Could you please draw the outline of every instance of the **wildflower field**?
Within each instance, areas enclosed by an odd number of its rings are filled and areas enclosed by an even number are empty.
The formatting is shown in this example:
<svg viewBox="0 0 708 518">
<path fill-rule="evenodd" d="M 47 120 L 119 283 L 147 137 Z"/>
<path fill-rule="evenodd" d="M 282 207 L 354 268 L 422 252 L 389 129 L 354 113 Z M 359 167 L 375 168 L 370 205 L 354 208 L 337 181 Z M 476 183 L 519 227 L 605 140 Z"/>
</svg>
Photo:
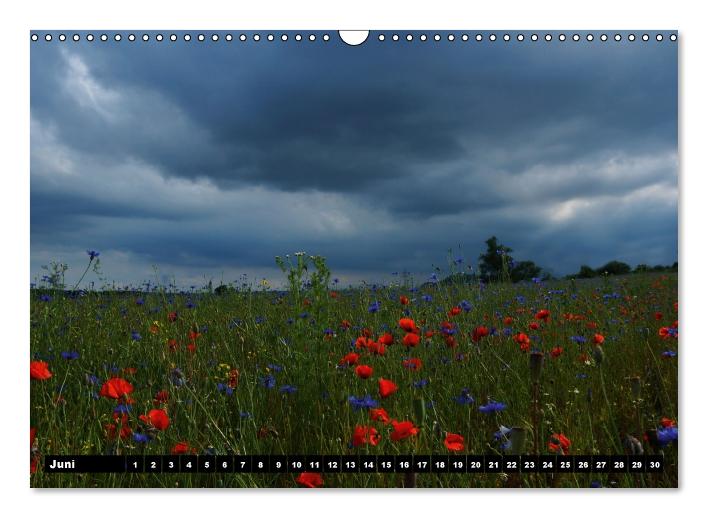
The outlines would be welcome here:
<svg viewBox="0 0 708 518">
<path fill-rule="evenodd" d="M 417 487 L 677 487 L 678 481 L 678 274 L 641 273 L 592 279 L 502 283 L 459 282 L 395 283 L 344 289 L 329 279 L 328 271 L 313 265 L 307 283 L 302 268 L 285 266 L 291 289 L 279 291 L 235 285 L 221 290 L 174 291 L 157 286 L 143 291 L 88 291 L 33 288 L 30 307 L 31 487 L 403 487 L 405 475 L 399 473 L 221 474 L 112 473 L 48 474 L 43 469 L 43 456 L 68 454 L 143 455 L 194 454 L 301 455 L 463 455 L 501 453 L 575 455 L 664 454 L 663 473 L 473 474 L 418 473 L 414 482 Z M 523 429 L 523 441 L 512 445 L 512 428 Z"/>
</svg>

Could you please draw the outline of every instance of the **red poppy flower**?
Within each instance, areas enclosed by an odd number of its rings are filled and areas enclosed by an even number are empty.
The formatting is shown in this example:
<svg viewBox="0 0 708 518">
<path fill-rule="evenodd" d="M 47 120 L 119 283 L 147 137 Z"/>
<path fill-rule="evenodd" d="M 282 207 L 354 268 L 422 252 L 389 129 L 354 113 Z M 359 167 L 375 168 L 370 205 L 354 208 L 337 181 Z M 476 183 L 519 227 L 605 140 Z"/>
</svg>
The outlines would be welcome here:
<svg viewBox="0 0 708 518">
<path fill-rule="evenodd" d="M 170 322 L 174 322 L 176 321 L 178 317 L 177 313 L 173 311 L 173 312 L 168 313 L 168 321 Z"/>
<path fill-rule="evenodd" d="M 413 333 L 417 331 L 417 328 L 413 319 L 407 318 L 401 318 L 399 321 L 399 327 L 405 331 L 409 333 Z"/>
<path fill-rule="evenodd" d="M 338 293 L 334 291 L 332 291 L 330 292 L 330 296 L 333 300 L 334 299 L 338 298 Z"/>
<path fill-rule="evenodd" d="M 194 341 L 195 340 L 201 336 L 201 333 L 198 332 L 193 330 L 190 330 L 188 334 L 188 337 L 190 341 Z"/>
<path fill-rule="evenodd" d="M 426 338 L 430 338 L 434 336 L 434 334 L 435 334 L 433 330 L 429 330 L 425 332 L 425 336 Z"/>
<path fill-rule="evenodd" d="M 232 368 L 229 372 L 228 386 L 233 389 L 238 387 L 240 374 L 239 370 L 235 368 Z"/>
<path fill-rule="evenodd" d="M 177 455 L 189 453 L 190 449 L 189 443 L 185 441 L 181 441 L 181 442 L 176 443 L 174 447 L 172 448 L 171 453 L 173 455 Z"/>
<path fill-rule="evenodd" d="M 540 320 L 544 320 L 542 321 L 547 322 L 550 316 L 550 311 L 546 309 L 545 309 L 538 311 L 535 316 L 535 319 Z"/>
<path fill-rule="evenodd" d="M 118 428 L 116 424 L 110 423 L 103 426 L 106 430 L 107 436 L 109 440 L 115 440 Z M 125 440 L 130 438 L 132 434 L 132 429 L 126 424 L 122 424 L 120 428 L 119 434 L 121 439 Z"/>
<path fill-rule="evenodd" d="M 463 451 L 465 447 L 464 444 L 464 437 L 460 435 L 448 432 L 444 441 L 446 448 L 451 451 Z"/>
<path fill-rule="evenodd" d="M 168 391 L 164 390 L 157 392 L 154 397 L 154 403 L 157 404 L 165 403 L 169 400 L 169 395 Z"/>
<path fill-rule="evenodd" d="M 195 343 L 189 343 L 187 346 L 187 350 L 191 353 L 195 353 L 197 347 Z"/>
<path fill-rule="evenodd" d="M 409 300 L 408 297 L 401 295 L 399 299 L 400 303 L 403 305 L 407 305 L 409 304 Z"/>
<path fill-rule="evenodd" d="M 561 451 L 564 455 L 568 454 L 571 442 L 567 437 L 562 434 L 557 433 L 552 435 L 548 443 L 548 447 L 551 452 L 556 453 Z"/>
<path fill-rule="evenodd" d="M 355 373 L 359 378 L 363 379 L 367 379 L 371 377 L 373 373 L 373 368 L 367 365 L 359 365 L 354 369 Z"/>
<path fill-rule="evenodd" d="M 171 352 L 175 352 L 179 346 L 179 345 L 176 339 L 169 339 L 167 343 L 168 346 Z"/>
<path fill-rule="evenodd" d="M 127 381 L 121 378 L 115 377 L 105 382 L 100 391 L 101 396 L 114 399 L 118 399 L 127 395 L 133 392 L 133 386 Z"/>
<path fill-rule="evenodd" d="M 532 330 L 536 330 L 539 329 L 540 326 L 539 325 L 537 322 L 532 322 L 529 324 L 529 328 Z"/>
<path fill-rule="evenodd" d="M 170 421 L 168 416 L 164 410 L 160 409 L 153 409 L 148 412 L 147 416 L 145 415 L 140 415 L 139 419 L 145 423 L 150 425 L 158 430 L 163 431 L 169 427 Z"/>
<path fill-rule="evenodd" d="M 478 326 L 473 330 L 472 335 L 472 339 L 474 342 L 478 342 L 484 337 L 485 337 L 489 335 L 489 329 L 485 326 Z"/>
<path fill-rule="evenodd" d="M 599 334 L 595 334 L 593 338 L 593 343 L 598 345 L 604 343 L 605 339 L 603 335 Z"/>
<path fill-rule="evenodd" d="M 660 421 L 662 427 L 667 428 L 675 427 L 676 425 L 676 421 L 665 417 L 663 417 Z"/>
<path fill-rule="evenodd" d="M 521 350 L 525 352 L 530 349 L 530 338 L 524 333 L 520 332 L 512 338 L 519 344 Z"/>
<path fill-rule="evenodd" d="M 664 326 L 659 329 L 659 336 L 663 339 L 668 339 L 670 335 L 670 329 L 668 326 Z"/>
<path fill-rule="evenodd" d="M 377 408 L 375 409 L 371 409 L 369 415 L 372 420 L 382 422 L 387 424 L 390 420 L 389 416 L 385 409 L 381 408 Z"/>
<path fill-rule="evenodd" d="M 553 358 L 558 358 L 563 352 L 563 348 L 561 347 L 556 347 L 552 349 L 550 353 Z"/>
<path fill-rule="evenodd" d="M 392 381 L 381 378 L 379 380 L 379 391 L 381 398 L 385 398 L 396 392 L 398 389 L 397 385 Z"/>
<path fill-rule="evenodd" d="M 31 426 L 30 433 L 30 447 L 32 448 L 34 444 L 36 435 L 36 428 L 32 427 Z"/>
<path fill-rule="evenodd" d="M 357 425 L 352 438 L 352 444 L 356 447 L 360 447 L 370 443 L 373 446 L 377 445 L 380 441 L 381 437 L 377 430 L 373 427 Z"/>
<path fill-rule="evenodd" d="M 362 330 L 362 334 L 367 338 L 371 338 L 371 337 L 373 333 L 372 333 L 371 329 L 367 328 L 363 328 Z"/>
<path fill-rule="evenodd" d="M 503 321 L 504 325 L 509 326 L 513 324 L 513 318 L 511 317 L 505 317 Z"/>
<path fill-rule="evenodd" d="M 30 361 L 30 375 L 31 379 L 41 380 L 45 380 L 51 378 L 52 374 L 48 367 L 48 363 L 43 361 Z"/>
<path fill-rule="evenodd" d="M 457 341 L 455 337 L 451 335 L 447 335 L 443 338 L 447 346 L 448 347 L 452 349 L 456 348 L 458 344 L 457 345 Z"/>
<path fill-rule="evenodd" d="M 403 345 L 404 345 L 408 347 L 415 347 L 419 345 L 420 341 L 420 336 L 416 334 L 412 333 L 408 333 L 404 336 L 403 341 Z"/>
<path fill-rule="evenodd" d="M 455 316 L 462 312 L 462 308 L 459 306 L 454 306 L 453 309 L 452 307 L 448 313 L 448 316 Z"/>
<path fill-rule="evenodd" d="M 357 363 L 359 359 L 359 354 L 352 352 L 351 352 L 347 354 L 339 361 L 339 365 L 353 365 Z"/>
<path fill-rule="evenodd" d="M 322 477 L 319 473 L 303 472 L 298 477 L 296 480 L 297 483 L 303 486 L 311 488 L 315 488 L 323 486 L 324 482 Z"/>
<path fill-rule="evenodd" d="M 379 343 L 388 346 L 392 345 L 394 342 L 394 338 L 392 334 L 388 333 L 385 333 L 379 337 L 377 341 Z"/>
<path fill-rule="evenodd" d="M 381 343 L 370 341 L 370 342 L 367 346 L 367 350 L 372 354 L 382 355 L 384 354 L 386 350 L 386 346 L 382 343 Z"/>
<path fill-rule="evenodd" d="M 406 368 L 416 371 L 420 370 L 422 367 L 422 362 L 423 361 L 418 358 L 412 358 L 404 360 L 403 359 L 402 365 Z"/>
<path fill-rule="evenodd" d="M 351 327 L 351 323 L 347 320 L 342 320 L 340 324 L 340 327 L 343 329 L 348 329 Z"/>
<path fill-rule="evenodd" d="M 654 316 L 655 320 L 660 321 L 658 320 L 662 320 L 663 316 L 664 315 L 660 312 L 656 312 Z"/>
<path fill-rule="evenodd" d="M 391 423 L 394 429 L 390 436 L 392 440 L 397 441 L 416 435 L 418 432 L 418 428 L 415 428 L 412 422 L 409 421 L 399 422 L 394 419 Z"/>
</svg>

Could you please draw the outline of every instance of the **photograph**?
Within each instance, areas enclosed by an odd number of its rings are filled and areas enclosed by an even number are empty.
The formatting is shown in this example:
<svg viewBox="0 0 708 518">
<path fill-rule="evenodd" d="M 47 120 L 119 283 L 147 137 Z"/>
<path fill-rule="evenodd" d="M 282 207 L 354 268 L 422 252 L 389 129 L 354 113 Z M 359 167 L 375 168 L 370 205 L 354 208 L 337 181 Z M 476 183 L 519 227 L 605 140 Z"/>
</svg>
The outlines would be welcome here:
<svg viewBox="0 0 708 518">
<path fill-rule="evenodd" d="M 469 489 L 502 489 L 679 488 L 679 30 L 632 30 L 238 30 L 230 30 L 29 30 L 29 344 L 30 488 Z"/>
</svg>

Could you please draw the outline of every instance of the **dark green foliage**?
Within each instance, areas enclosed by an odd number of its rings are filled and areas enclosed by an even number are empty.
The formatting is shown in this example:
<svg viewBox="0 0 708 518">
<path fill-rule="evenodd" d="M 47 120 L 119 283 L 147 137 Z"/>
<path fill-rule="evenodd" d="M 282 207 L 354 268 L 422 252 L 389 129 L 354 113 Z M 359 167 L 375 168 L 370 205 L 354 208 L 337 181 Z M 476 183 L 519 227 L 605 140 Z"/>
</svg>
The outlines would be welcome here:
<svg viewBox="0 0 708 518">
<path fill-rule="evenodd" d="M 601 267 L 596 270 L 597 274 L 619 275 L 631 273 L 631 269 L 630 265 L 619 261 L 614 260 L 607 263 Z"/>
</svg>

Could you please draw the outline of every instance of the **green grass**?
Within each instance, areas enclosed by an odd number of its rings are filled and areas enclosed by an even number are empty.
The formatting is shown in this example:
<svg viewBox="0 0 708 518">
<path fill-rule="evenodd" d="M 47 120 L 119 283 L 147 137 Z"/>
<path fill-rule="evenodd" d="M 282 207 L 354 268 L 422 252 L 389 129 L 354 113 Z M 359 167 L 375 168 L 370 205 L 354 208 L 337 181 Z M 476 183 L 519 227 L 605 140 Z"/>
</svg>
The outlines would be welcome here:
<svg viewBox="0 0 708 518">
<path fill-rule="evenodd" d="M 287 294 L 244 290 L 219 296 L 206 293 L 195 294 L 91 292 L 76 298 L 55 290 L 49 303 L 39 299 L 49 291 L 31 291 L 31 356 L 48 361 L 53 376 L 47 380 L 31 380 L 31 426 L 36 428 L 38 454 L 167 454 L 178 441 L 186 441 L 200 453 L 210 447 L 220 454 L 449 454 L 443 443 L 445 431 L 464 435 L 467 455 L 498 452 L 493 435 L 500 425 L 527 428 L 526 452 L 533 453 L 533 433 L 537 433 L 540 453 L 547 453 L 550 435 L 561 432 L 572 441 L 570 454 L 623 454 L 622 438 L 628 433 L 642 441 L 647 454 L 658 451 L 642 440 L 645 431 L 657 428 L 662 417 L 678 420 L 678 358 L 662 358 L 664 350 L 678 351 L 678 340 L 660 338 L 659 329 L 676 321 L 677 275 L 636 274 L 615 278 L 530 284 L 427 286 L 416 292 L 397 286 L 339 291 L 337 296 L 313 307 L 294 307 Z M 45 474 L 41 468 L 30 477 L 32 487 L 295 487 L 295 475 Z M 103 382 L 113 376 L 123 377 L 134 386 L 129 424 L 133 431 L 147 431 L 138 417 L 153 408 L 164 408 L 171 419 L 169 429 L 156 432 L 148 444 L 109 439 L 105 430 L 117 401 L 97 396 Z M 677 487 L 677 443 L 660 449 L 665 455 L 665 472 L 654 475 L 520 475 L 521 486 L 588 487 L 591 480 L 622 487 Z M 387 326 L 397 340 L 381 357 L 362 352 L 360 361 L 375 368 L 369 380 L 357 379 L 352 368 L 336 368 L 364 327 L 372 330 L 374 341 Z M 547 353 L 556 346 L 564 350 L 557 359 L 546 355 L 540 385 L 539 418 L 534 424 L 529 355 L 504 331 L 503 317 L 513 317 L 512 334 L 522 331 L 535 338 L 531 344 Z M 417 436 L 398 442 L 390 440 L 391 426 L 370 421 L 367 411 L 353 409 L 347 397 L 369 393 L 395 420 L 411 420 L 419 429 Z M 442 320 L 456 323 L 458 348 L 448 349 L 439 333 L 410 350 L 400 344 L 404 333 L 397 325 L 406 308 L 421 330 L 439 330 Z M 418 487 L 495 487 L 509 484 L 504 476 L 418 474 Z M 401 487 L 401 474 L 324 474 L 325 487 Z M 374 426 L 383 435 L 379 445 L 352 449 L 349 444 L 356 425 Z M 240 370 L 239 384 L 231 396 L 218 391 L 216 383 L 226 383 L 229 368 Z M 400 389 L 385 400 L 378 395 L 378 377 L 393 380 Z M 593 360 L 592 336 L 604 334 L 604 359 L 600 365 Z M 508 405 L 504 411 L 487 415 L 477 409 L 490 398 Z M 527 327 L 539 309 L 549 309 L 552 317 L 536 331 Z M 475 345 L 469 333 L 479 324 L 498 330 Z M 402 367 L 403 358 L 420 357 L 424 366 L 417 373 Z M 462 406 L 452 399 L 466 387 L 476 403 Z M 473 309 L 449 318 L 447 311 L 466 299 Z M 186 349 L 190 329 L 201 329 L 193 354 Z M 169 401 L 162 406 L 152 402 L 159 390 L 169 391 Z M 270 373 L 276 377 L 276 387 L 265 389 L 259 380 Z M 175 386 L 170 372 L 179 367 L 186 383 Z M 425 417 L 413 410 L 416 398 L 426 402 Z M 63 360 L 61 351 L 78 351 L 79 359 Z M 298 388 L 294 394 L 282 394 L 279 387 L 288 384 Z M 377 313 L 367 311 L 374 299 L 382 303 Z M 424 378 L 430 381 L 424 388 L 414 388 L 413 382 Z M 585 317 L 575 322 L 563 317 L 568 312 Z M 632 392 L 632 377 L 639 377 L 639 393 Z M 175 338 L 180 345 L 173 353 L 166 343 Z M 402 293 L 412 300 L 407 307 L 399 303 Z M 585 336 L 586 344 L 574 343 L 571 336 Z M 167 319 L 171 310 L 179 313 L 176 323 Z M 341 329 L 341 320 L 351 321 L 352 328 Z M 143 336 L 138 342 L 131 338 L 132 330 Z M 433 296 L 432 303 L 421 300 L 424 293 Z M 326 338 L 324 329 L 331 328 L 336 334 Z M 279 373 L 267 365 L 283 367 Z"/>
</svg>

